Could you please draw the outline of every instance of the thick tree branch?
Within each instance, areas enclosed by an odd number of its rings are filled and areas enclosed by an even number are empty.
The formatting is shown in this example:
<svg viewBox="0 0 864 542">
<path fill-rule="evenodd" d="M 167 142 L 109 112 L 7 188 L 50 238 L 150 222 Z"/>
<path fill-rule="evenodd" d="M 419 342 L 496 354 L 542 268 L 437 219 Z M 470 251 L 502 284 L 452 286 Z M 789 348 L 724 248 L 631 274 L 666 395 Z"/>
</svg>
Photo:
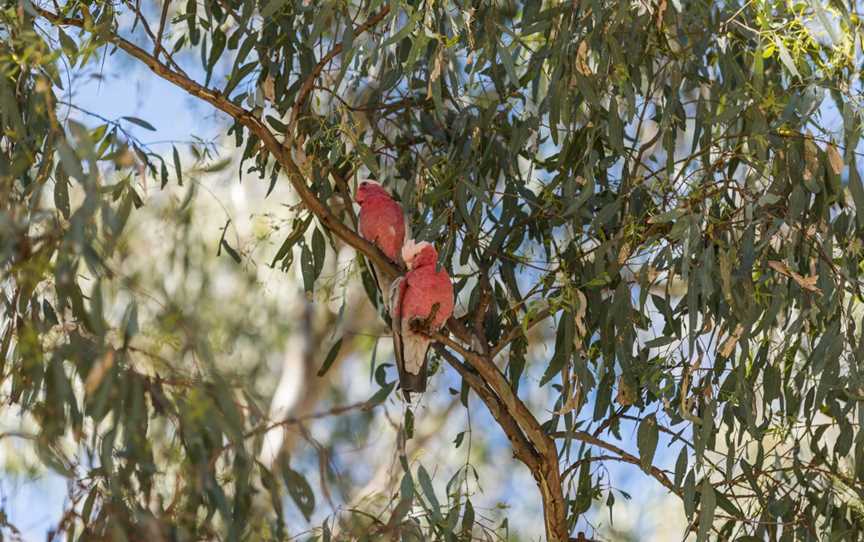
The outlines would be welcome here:
<svg viewBox="0 0 864 542">
<path fill-rule="evenodd" d="M 538 462 L 537 453 L 533 446 L 527 439 L 516 421 L 509 413 L 501 401 L 472 368 L 465 364 L 440 344 L 436 344 L 435 349 L 460 375 L 474 392 L 479 396 L 504 431 L 512 445 L 515 457 L 534 470 Z"/>
<path fill-rule="evenodd" d="M 496 365 L 491 361 L 491 357 L 486 357 L 471 351 L 442 333 L 432 334 L 432 338 L 454 350 L 466 359 L 472 366 L 489 385 L 492 390 L 496 393 L 507 408 L 520 423 L 528 438 L 540 453 L 556 453 L 554 442 L 545 433 L 537 420 L 527 407 L 515 393 L 504 375 Z M 448 325 L 455 319 L 451 318 Z"/>
</svg>

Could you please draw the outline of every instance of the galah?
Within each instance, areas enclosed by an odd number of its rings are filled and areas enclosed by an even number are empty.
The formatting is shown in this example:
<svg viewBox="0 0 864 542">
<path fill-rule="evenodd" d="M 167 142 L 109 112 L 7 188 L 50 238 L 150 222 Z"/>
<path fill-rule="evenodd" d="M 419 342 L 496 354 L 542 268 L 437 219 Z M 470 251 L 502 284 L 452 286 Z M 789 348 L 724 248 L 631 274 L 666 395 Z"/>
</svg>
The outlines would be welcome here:
<svg viewBox="0 0 864 542">
<path fill-rule="evenodd" d="M 359 185 L 356 192 L 355 199 L 360 206 L 358 230 L 361 236 L 376 246 L 392 261 L 397 264 L 401 264 L 401 251 L 405 238 L 406 230 L 404 212 L 401 205 L 391 197 L 389 193 L 377 182 L 370 180 L 364 180 Z M 371 270 L 381 293 L 385 308 L 389 309 L 388 293 L 390 289 L 390 281 L 383 278 L 387 275 L 382 273 L 372 265 Z"/>
<path fill-rule="evenodd" d="M 416 243 L 408 239 L 402 249 L 402 257 L 408 269 L 408 273 L 394 281 L 390 291 L 390 310 L 394 349 L 401 387 L 406 397 L 410 402 L 410 392 L 425 392 L 427 375 L 427 354 L 432 341 L 428 335 L 439 331 L 452 314 L 454 305 L 454 292 L 451 278 L 444 269 L 436 270 L 438 254 L 434 246 L 427 242 Z"/>
</svg>

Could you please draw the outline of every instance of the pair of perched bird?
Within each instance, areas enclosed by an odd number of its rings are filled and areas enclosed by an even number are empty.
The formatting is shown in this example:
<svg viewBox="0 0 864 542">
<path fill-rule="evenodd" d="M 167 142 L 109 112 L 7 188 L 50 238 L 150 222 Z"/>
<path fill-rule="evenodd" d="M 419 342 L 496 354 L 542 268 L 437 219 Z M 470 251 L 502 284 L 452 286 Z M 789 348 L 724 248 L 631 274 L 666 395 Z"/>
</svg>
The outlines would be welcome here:
<svg viewBox="0 0 864 542">
<path fill-rule="evenodd" d="M 453 285 L 446 270 L 437 268 L 438 252 L 431 243 L 406 239 L 406 227 L 403 207 L 376 181 L 366 180 L 359 184 L 355 198 L 360 207 L 358 227 L 361 236 L 376 246 L 394 263 L 408 270 L 405 274 L 391 282 L 384 279 L 385 274 L 371 266 L 381 292 L 385 308 L 389 313 L 394 344 L 394 352 L 402 391 L 410 401 L 410 392 L 425 392 L 427 377 L 427 354 L 432 341 L 429 335 L 439 331 L 452 314 L 454 305 Z"/>
</svg>

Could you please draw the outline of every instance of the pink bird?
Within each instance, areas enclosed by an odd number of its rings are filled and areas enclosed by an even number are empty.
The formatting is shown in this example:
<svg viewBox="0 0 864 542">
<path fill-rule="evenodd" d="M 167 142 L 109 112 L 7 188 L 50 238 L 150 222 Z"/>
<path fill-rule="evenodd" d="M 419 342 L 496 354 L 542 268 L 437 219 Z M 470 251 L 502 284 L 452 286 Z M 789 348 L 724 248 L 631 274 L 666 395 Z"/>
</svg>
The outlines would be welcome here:
<svg viewBox="0 0 864 542">
<path fill-rule="evenodd" d="M 377 182 L 370 180 L 364 180 L 359 185 L 356 192 L 355 199 L 360 206 L 358 230 L 361 236 L 376 246 L 392 261 L 398 265 L 402 264 L 401 251 L 405 237 L 406 230 L 404 213 L 401 205 L 391 197 L 389 193 Z M 375 269 L 373 264 L 371 268 L 373 277 L 378 284 L 384 304 L 388 309 L 389 300 L 387 293 L 390 289 L 390 281 L 382 279 L 386 275 Z"/>
<path fill-rule="evenodd" d="M 408 268 L 408 273 L 394 281 L 390 291 L 391 323 L 394 342 L 394 349 L 401 386 L 406 398 L 410 401 L 410 392 L 424 392 L 426 388 L 427 372 L 426 360 L 431 341 L 427 334 L 439 331 L 452 314 L 454 306 L 454 292 L 452 282 L 445 269 L 436 270 L 438 254 L 434 246 L 427 242 L 416 243 L 408 239 L 402 249 L 402 256 Z"/>
<path fill-rule="evenodd" d="M 359 228 L 361 236 L 377 246 L 391 260 L 396 263 L 401 263 L 401 251 L 405 238 L 405 221 L 403 209 L 378 182 L 370 180 L 364 180 L 359 185 L 355 198 L 360 207 L 359 218 Z"/>
</svg>

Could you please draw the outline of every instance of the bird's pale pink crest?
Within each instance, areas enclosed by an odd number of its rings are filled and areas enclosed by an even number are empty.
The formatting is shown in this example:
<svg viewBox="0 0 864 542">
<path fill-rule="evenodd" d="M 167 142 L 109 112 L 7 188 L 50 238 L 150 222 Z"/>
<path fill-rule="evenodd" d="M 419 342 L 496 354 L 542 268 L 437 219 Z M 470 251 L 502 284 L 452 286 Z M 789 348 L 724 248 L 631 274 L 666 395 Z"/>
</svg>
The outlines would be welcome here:
<svg viewBox="0 0 864 542">
<path fill-rule="evenodd" d="M 412 239 L 407 239 L 402 248 L 402 258 L 409 270 L 414 269 L 420 263 L 421 259 L 425 262 L 431 257 L 431 264 L 437 260 L 437 252 L 434 246 L 428 242 L 417 242 Z"/>
</svg>

